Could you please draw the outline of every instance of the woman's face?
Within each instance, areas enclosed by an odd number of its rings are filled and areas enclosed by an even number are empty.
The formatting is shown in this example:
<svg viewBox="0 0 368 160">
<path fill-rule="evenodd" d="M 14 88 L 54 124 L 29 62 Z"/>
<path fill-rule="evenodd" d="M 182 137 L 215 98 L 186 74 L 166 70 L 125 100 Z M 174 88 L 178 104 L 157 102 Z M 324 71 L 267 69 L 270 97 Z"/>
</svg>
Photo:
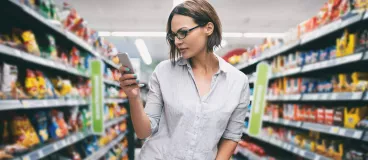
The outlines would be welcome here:
<svg viewBox="0 0 368 160">
<path fill-rule="evenodd" d="M 209 34 L 208 29 L 208 25 L 206 25 L 202 27 L 197 27 L 198 25 L 194 21 L 191 17 L 176 14 L 176 15 L 173 16 L 171 23 L 171 29 L 172 33 L 176 33 L 181 31 L 184 30 L 188 30 L 196 27 L 198 28 L 193 29 L 192 31 L 188 32 L 185 38 L 183 39 L 179 39 L 175 36 L 175 44 L 176 46 L 179 50 L 184 59 L 188 59 L 196 56 L 201 53 L 206 52 L 206 48 L 208 36 L 212 33 L 212 30 Z"/>
</svg>

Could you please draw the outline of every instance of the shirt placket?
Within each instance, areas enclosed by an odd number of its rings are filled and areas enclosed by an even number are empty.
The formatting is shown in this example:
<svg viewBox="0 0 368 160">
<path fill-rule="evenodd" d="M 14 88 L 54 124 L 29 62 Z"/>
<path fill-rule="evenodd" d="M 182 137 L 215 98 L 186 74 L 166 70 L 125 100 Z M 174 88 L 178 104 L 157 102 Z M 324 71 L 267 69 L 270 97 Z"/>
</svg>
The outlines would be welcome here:
<svg viewBox="0 0 368 160">
<path fill-rule="evenodd" d="M 210 92 L 206 95 L 201 98 L 197 87 L 192 69 L 189 65 L 188 67 L 188 70 L 195 86 L 197 91 L 198 96 L 200 100 L 200 104 L 196 106 L 195 118 L 192 129 L 193 131 L 193 136 L 189 144 L 190 147 L 189 148 L 188 152 L 187 159 L 192 159 L 194 156 L 194 151 L 197 144 L 198 132 L 200 129 L 201 116 L 203 116 L 202 114 L 202 110 L 207 103 L 206 101 L 211 93 L 214 87 L 215 87 L 217 76 L 218 78 L 219 73 L 217 73 L 212 77 L 211 84 Z"/>
</svg>

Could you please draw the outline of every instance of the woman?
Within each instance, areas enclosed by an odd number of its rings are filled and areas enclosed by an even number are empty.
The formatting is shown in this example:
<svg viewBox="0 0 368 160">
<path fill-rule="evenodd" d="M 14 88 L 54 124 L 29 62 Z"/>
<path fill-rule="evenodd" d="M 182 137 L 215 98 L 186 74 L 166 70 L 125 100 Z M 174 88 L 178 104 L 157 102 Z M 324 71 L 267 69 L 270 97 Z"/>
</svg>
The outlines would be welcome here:
<svg viewBox="0 0 368 160">
<path fill-rule="evenodd" d="M 174 8 L 168 19 L 167 26 L 167 40 L 170 45 L 170 60 L 162 62 L 157 66 L 150 79 L 146 105 L 144 109 L 140 99 L 138 83 L 134 74 L 129 74 L 130 69 L 125 67 L 121 68 L 122 73 L 121 86 L 129 98 L 131 116 L 136 134 L 141 139 L 149 137 L 143 146 L 138 159 L 145 160 L 229 160 L 242 134 L 242 129 L 249 100 L 249 89 L 247 77 L 241 72 L 213 53 L 213 48 L 219 46 L 221 41 L 221 23 L 214 8 L 205 0 L 188 0 Z"/>
</svg>

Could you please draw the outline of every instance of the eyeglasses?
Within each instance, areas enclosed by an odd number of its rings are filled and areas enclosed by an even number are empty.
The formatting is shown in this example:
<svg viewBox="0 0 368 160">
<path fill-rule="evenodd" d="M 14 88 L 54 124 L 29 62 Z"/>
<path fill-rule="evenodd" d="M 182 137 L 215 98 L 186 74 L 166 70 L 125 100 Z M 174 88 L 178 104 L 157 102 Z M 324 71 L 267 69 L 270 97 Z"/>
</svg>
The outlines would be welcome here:
<svg viewBox="0 0 368 160">
<path fill-rule="evenodd" d="M 178 31 L 176 32 L 178 33 L 169 33 L 167 34 L 167 38 L 172 41 L 176 40 L 175 39 L 175 37 L 176 37 L 181 40 L 185 38 L 188 34 L 190 32 L 199 27 L 203 26 L 204 25 L 199 25 L 197 26 L 187 30 L 185 29 L 181 29 Z"/>
</svg>

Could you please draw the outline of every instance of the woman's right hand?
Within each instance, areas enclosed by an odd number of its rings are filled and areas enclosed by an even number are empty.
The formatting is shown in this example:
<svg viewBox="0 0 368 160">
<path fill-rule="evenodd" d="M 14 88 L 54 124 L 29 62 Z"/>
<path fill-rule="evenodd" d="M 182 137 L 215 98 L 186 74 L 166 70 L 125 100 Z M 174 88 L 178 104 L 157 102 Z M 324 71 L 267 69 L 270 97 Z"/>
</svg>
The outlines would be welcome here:
<svg viewBox="0 0 368 160">
<path fill-rule="evenodd" d="M 123 90 L 128 97 L 130 99 L 134 99 L 139 98 L 140 91 L 139 86 L 139 81 L 136 74 L 132 74 L 131 69 L 127 67 L 123 66 L 121 67 L 120 68 L 121 76 L 120 81 L 120 85 Z"/>
</svg>

